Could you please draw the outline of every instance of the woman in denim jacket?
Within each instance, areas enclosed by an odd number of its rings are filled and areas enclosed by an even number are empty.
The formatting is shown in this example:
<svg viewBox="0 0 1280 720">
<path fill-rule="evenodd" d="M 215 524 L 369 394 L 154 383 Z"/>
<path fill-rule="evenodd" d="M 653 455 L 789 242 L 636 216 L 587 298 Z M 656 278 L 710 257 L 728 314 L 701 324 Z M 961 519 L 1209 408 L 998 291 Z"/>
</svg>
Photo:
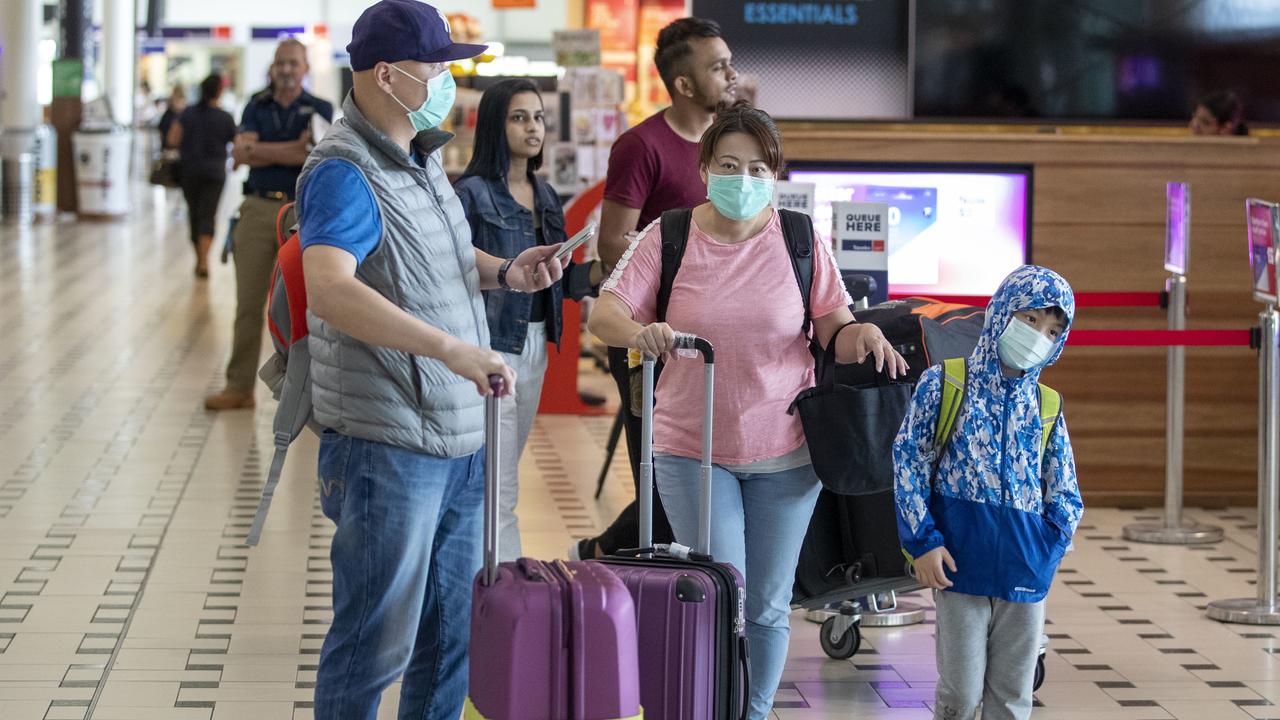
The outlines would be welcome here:
<svg viewBox="0 0 1280 720">
<path fill-rule="evenodd" d="M 533 245 L 549 245 L 566 241 L 565 222 L 558 194 L 543 180 L 534 174 L 542 164 L 545 131 L 542 100 L 536 86 L 531 81 L 515 79 L 498 82 L 484 93 L 479 105 L 473 157 L 455 188 L 467 214 L 475 247 L 497 257 L 512 258 Z M 500 509 L 500 561 L 514 560 L 522 554 L 515 508 L 518 495 L 518 464 L 536 414 L 547 364 L 547 341 L 559 342 L 563 329 L 562 306 L 565 296 L 575 300 L 597 293 L 603 275 L 597 260 L 586 264 L 569 264 L 562 282 L 533 295 L 498 289 L 484 292 L 492 348 L 504 354 L 517 375 L 514 400 L 504 403 L 501 420 L 503 437 L 516 439 L 502 447 Z"/>
</svg>

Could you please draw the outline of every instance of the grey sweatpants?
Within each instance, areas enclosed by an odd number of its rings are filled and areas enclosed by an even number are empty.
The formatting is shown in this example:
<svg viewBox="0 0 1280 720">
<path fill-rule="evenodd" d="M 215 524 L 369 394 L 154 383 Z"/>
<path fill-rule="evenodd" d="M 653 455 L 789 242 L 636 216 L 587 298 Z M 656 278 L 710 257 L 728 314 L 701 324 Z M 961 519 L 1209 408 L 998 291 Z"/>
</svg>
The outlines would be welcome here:
<svg viewBox="0 0 1280 720">
<path fill-rule="evenodd" d="M 935 590 L 936 620 L 936 655 L 939 677 L 935 700 L 934 720 L 973 720 L 981 703 L 983 720 L 1024 720 L 1031 716 L 1034 673 L 1044 621 L 1044 601 L 1033 603 L 1010 602 L 1002 599 Z"/>
</svg>

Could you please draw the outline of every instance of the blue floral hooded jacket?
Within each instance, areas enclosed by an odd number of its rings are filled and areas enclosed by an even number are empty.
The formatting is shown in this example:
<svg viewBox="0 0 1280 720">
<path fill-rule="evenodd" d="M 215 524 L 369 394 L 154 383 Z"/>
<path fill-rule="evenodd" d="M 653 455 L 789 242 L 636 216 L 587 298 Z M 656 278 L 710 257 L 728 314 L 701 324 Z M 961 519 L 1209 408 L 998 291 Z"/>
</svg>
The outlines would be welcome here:
<svg viewBox="0 0 1280 720">
<path fill-rule="evenodd" d="M 1037 386 L 1040 368 L 1012 378 L 1004 376 L 996 342 L 1017 311 L 1056 306 L 1065 310 L 1067 326 L 1046 366 L 1056 361 L 1065 345 L 1076 305 L 1069 283 L 1051 269 L 1024 265 L 1006 278 L 988 305 L 985 325 L 977 347 L 968 360 L 964 401 L 940 461 L 935 456 L 934 438 L 941 401 L 942 367 L 935 366 L 923 373 L 893 447 L 898 531 L 903 548 L 913 559 L 944 545 L 955 560 L 956 572 L 946 571 L 955 592 L 1033 603 L 1044 599 L 1083 512 L 1071 444 L 1064 418 L 1058 417 L 1041 460 L 1040 446 L 1042 434 Z"/>
</svg>

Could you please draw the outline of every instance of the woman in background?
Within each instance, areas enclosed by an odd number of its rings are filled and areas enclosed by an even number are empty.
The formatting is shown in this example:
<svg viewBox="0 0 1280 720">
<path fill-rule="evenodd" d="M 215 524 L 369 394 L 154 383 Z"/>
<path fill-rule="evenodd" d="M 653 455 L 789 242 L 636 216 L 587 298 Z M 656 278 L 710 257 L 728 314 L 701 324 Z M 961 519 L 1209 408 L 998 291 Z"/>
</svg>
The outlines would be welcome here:
<svg viewBox="0 0 1280 720">
<path fill-rule="evenodd" d="M 187 203 L 191 238 L 196 254 L 195 275 L 199 278 L 208 278 L 207 255 L 213 240 L 218 204 L 225 184 L 227 170 L 228 148 L 234 139 L 236 128 L 234 118 L 217 106 L 223 84 L 221 75 L 213 74 L 200 83 L 200 103 L 186 109 L 173 123 L 167 134 L 167 147 L 177 147 L 180 151 L 181 185 Z"/>
<path fill-rule="evenodd" d="M 559 197 L 546 181 L 534 174 L 542 165 L 545 134 L 543 102 L 536 86 L 528 80 L 514 79 L 499 82 L 485 92 L 479 105 L 473 157 L 455 187 L 469 221 L 474 246 L 496 257 L 510 258 L 535 245 L 550 245 L 566 241 L 565 221 Z M 514 401 L 503 402 L 501 428 L 508 441 L 502 447 L 500 489 L 500 561 L 514 560 L 521 556 L 521 543 L 515 511 L 518 489 L 518 465 L 538 408 L 547 361 L 547 342 L 559 343 L 562 332 L 579 332 L 579 327 L 563 328 L 562 307 L 565 296 L 577 300 L 596 293 L 603 276 L 598 260 L 582 265 L 569 264 L 560 283 L 533 295 L 507 290 L 484 291 L 492 348 L 504 354 L 507 363 L 518 373 Z"/>
<path fill-rule="evenodd" d="M 158 127 L 162 149 L 171 149 L 168 140 L 169 132 L 173 124 L 184 111 L 188 105 L 184 87 L 180 84 L 174 84 L 166 108 L 159 118 Z"/>
</svg>

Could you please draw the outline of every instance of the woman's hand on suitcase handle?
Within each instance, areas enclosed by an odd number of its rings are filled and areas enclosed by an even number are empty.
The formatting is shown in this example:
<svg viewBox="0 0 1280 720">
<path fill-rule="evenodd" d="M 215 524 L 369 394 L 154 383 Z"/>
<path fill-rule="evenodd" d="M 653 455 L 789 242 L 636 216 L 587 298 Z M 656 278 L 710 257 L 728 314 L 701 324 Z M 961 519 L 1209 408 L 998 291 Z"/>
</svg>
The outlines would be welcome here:
<svg viewBox="0 0 1280 720">
<path fill-rule="evenodd" d="M 632 346 L 639 350 L 645 355 L 652 358 L 660 358 L 675 349 L 676 333 L 667 323 L 652 323 L 642 327 L 632 338 Z"/>
<path fill-rule="evenodd" d="M 508 366 L 498 352 L 470 344 L 456 339 L 440 356 L 440 360 L 454 373 L 474 383 L 479 394 L 484 397 L 493 394 L 492 383 L 489 376 L 496 376 L 502 379 L 503 387 L 500 397 L 509 395 L 515 386 L 516 372 Z"/>
<path fill-rule="evenodd" d="M 891 379 L 906 375 L 908 366 L 905 360 L 885 338 L 879 327 L 871 323 L 863 323 L 849 329 L 853 336 L 853 351 L 857 363 L 863 362 L 870 356 L 874 356 L 876 372 L 887 372 Z"/>
<path fill-rule="evenodd" d="M 948 579 L 944 570 L 944 564 L 953 573 L 957 572 L 954 560 L 945 547 L 940 546 L 915 559 L 913 563 L 917 580 L 924 587 L 941 590 L 951 587 L 953 583 Z"/>
</svg>

